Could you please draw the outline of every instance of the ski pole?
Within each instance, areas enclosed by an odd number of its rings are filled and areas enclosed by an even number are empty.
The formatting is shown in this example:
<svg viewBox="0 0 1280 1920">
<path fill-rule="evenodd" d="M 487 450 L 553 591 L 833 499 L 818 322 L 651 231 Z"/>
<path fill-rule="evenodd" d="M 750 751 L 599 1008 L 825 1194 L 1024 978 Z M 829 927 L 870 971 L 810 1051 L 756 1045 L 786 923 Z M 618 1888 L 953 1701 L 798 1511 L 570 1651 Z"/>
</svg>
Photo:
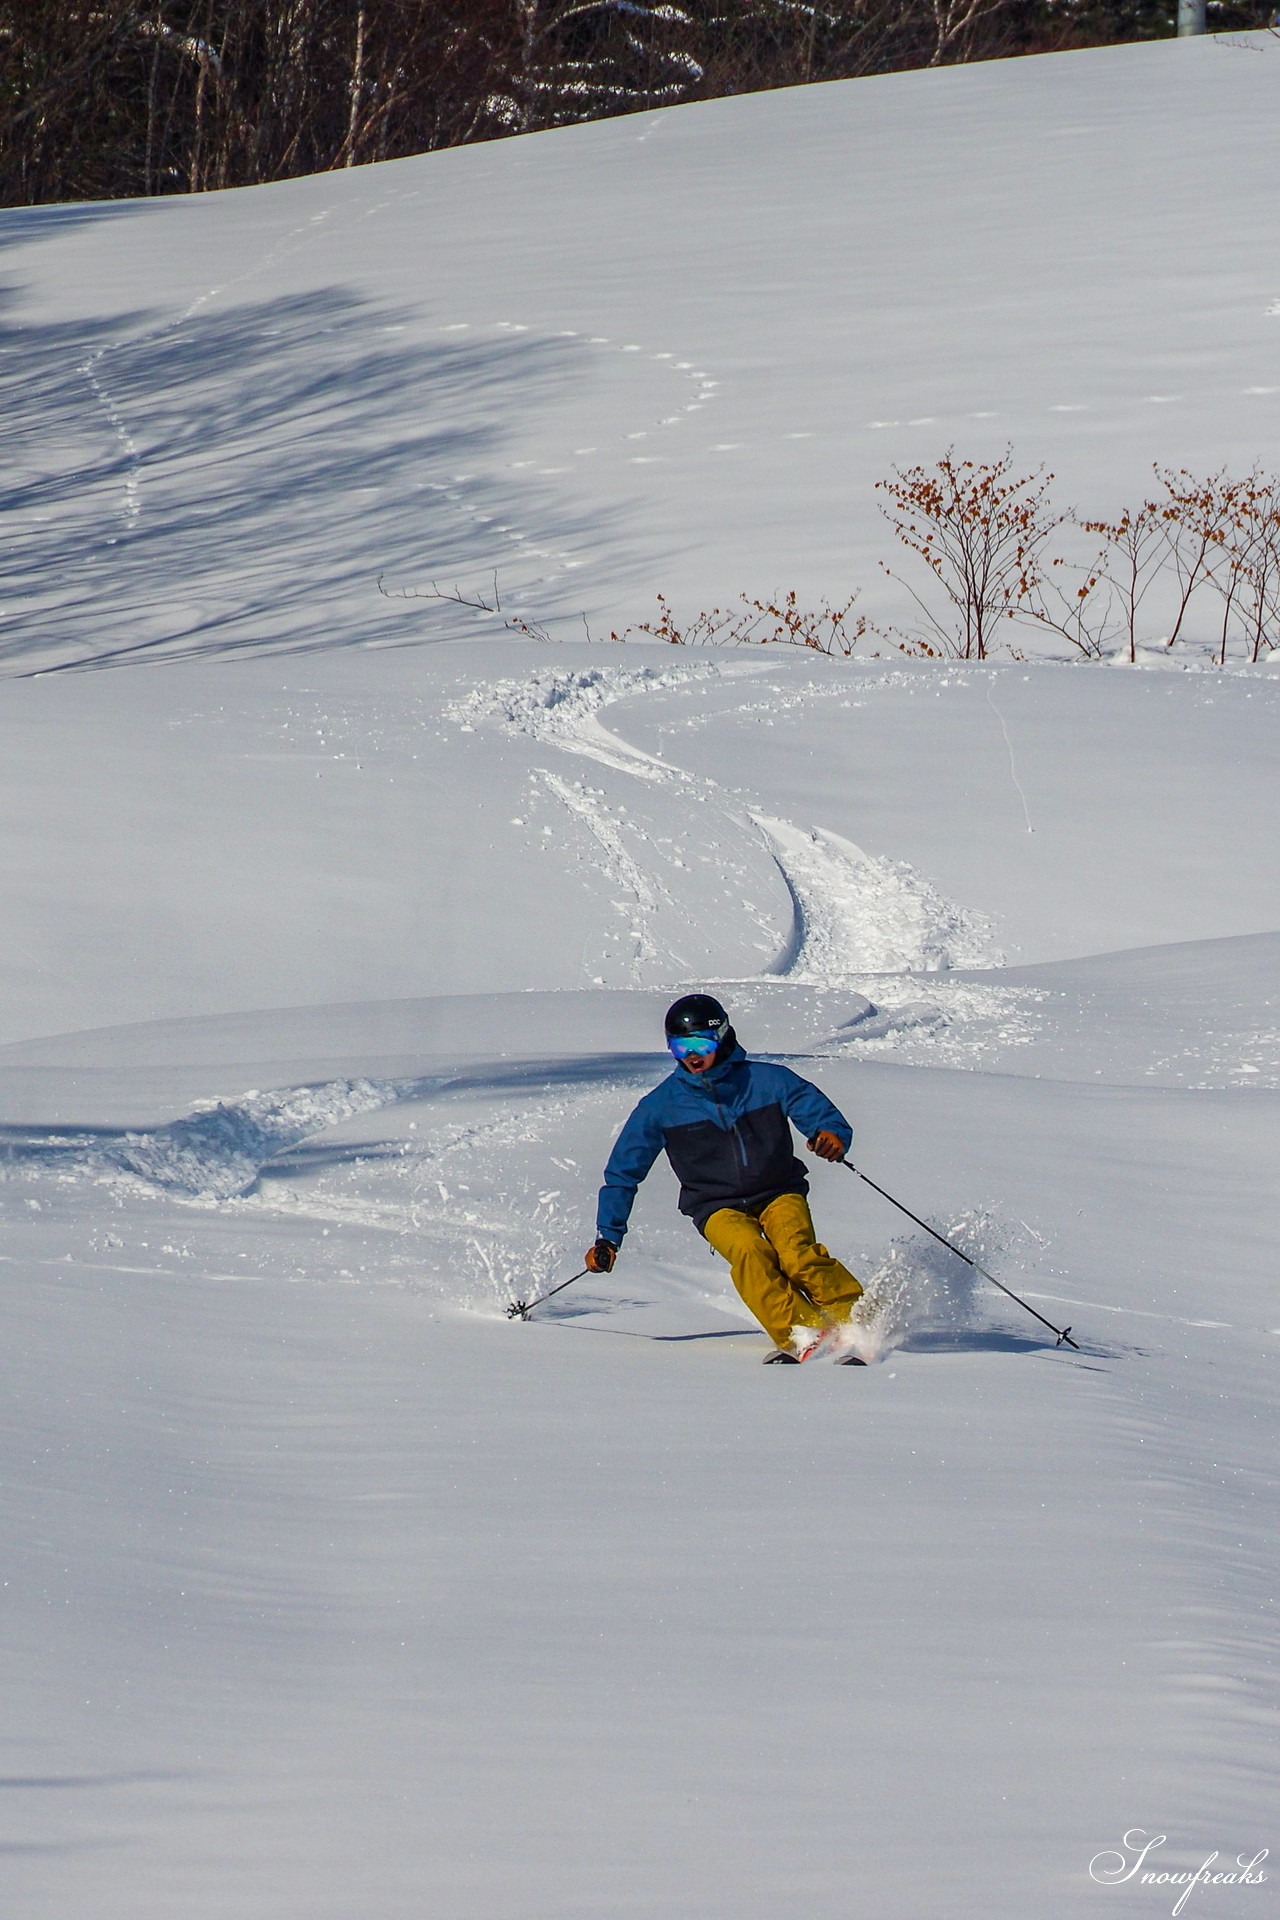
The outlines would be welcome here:
<svg viewBox="0 0 1280 1920">
<path fill-rule="evenodd" d="M 984 1278 L 1020 1305 L 1049 1330 L 1055 1333 L 1057 1345 L 1066 1344 L 1076 1351 L 1080 1351 L 1076 1342 L 1070 1338 L 1071 1326 L 1060 1330 L 1027 1302 L 949 1240 L 908 1208 L 845 1158 L 840 1163 L 956 1255 Z"/>
<path fill-rule="evenodd" d="M 523 1320 L 527 1319 L 535 1307 L 587 1274 L 591 1269 L 586 1268 L 532 1301 L 514 1301 L 506 1309 L 507 1318 L 512 1319 L 518 1317 Z"/>
</svg>

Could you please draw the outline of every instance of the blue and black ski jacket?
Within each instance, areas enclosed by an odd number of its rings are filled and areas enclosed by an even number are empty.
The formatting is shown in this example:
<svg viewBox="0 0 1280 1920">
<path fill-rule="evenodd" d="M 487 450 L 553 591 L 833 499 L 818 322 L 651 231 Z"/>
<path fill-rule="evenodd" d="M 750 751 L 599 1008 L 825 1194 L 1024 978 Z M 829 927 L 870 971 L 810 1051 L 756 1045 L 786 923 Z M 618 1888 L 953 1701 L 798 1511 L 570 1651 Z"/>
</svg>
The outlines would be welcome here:
<svg viewBox="0 0 1280 1920">
<path fill-rule="evenodd" d="M 597 1233 L 617 1247 L 621 1244 L 638 1187 L 664 1148 L 681 1185 L 679 1207 L 700 1229 L 717 1209 L 731 1207 L 755 1213 L 783 1193 L 808 1194 L 805 1169 L 795 1155 L 789 1121 L 808 1139 L 824 1129 L 837 1135 L 847 1151 L 852 1141 L 852 1127 L 820 1090 L 784 1066 L 750 1060 L 737 1044 L 724 1061 L 696 1076 L 680 1066 L 639 1102 L 624 1127 L 609 1158 L 599 1199 Z"/>
</svg>

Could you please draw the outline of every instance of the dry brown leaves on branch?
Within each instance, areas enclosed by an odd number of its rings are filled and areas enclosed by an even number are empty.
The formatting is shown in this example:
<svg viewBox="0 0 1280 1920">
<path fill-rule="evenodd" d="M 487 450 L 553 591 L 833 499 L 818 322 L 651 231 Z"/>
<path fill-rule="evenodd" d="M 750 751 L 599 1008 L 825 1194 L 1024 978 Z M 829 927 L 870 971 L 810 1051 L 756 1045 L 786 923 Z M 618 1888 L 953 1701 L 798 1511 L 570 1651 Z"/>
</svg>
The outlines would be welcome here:
<svg viewBox="0 0 1280 1920">
<path fill-rule="evenodd" d="M 981 660 L 988 657 L 999 622 L 1025 611 L 1042 582 L 1042 551 L 1046 541 L 1067 516 L 1050 508 L 1047 492 L 1053 477 L 1042 470 L 1014 478 L 1012 448 L 995 463 L 956 460 L 953 447 L 935 466 L 894 469 L 892 477 L 876 485 L 888 498 L 880 509 L 899 539 L 923 560 L 943 598 L 939 611 L 888 568 L 883 569 L 910 593 L 925 623 L 924 631 L 903 636 L 916 650 Z"/>
<path fill-rule="evenodd" d="M 801 608 L 794 590 L 780 600 L 760 600 L 741 593 L 737 607 L 706 610 L 680 625 L 664 595 L 657 595 L 659 611 L 655 620 L 639 623 L 609 637 L 623 642 L 632 634 L 659 639 L 673 645 L 752 645 L 785 644 L 806 648 L 833 657 L 849 657 L 869 629 L 865 617 L 849 618 L 858 595 L 851 595 L 841 606 L 832 606 L 824 597 L 815 611 Z"/>
</svg>

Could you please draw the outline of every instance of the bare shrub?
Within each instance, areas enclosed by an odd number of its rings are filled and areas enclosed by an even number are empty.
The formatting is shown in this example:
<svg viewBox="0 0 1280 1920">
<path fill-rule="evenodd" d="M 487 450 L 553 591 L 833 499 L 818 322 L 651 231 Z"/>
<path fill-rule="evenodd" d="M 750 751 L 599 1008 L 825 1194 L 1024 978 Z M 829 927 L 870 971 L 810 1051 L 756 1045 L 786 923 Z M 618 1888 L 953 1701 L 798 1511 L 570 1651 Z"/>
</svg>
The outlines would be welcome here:
<svg viewBox="0 0 1280 1920">
<path fill-rule="evenodd" d="M 1178 611 L 1166 643 L 1171 647 L 1180 639 L 1194 594 L 1207 587 L 1220 598 L 1222 613 L 1216 650 L 1219 664 L 1225 665 L 1232 634 L 1237 631 L 1250 658 L 1256 662 L 1264 649 L 1280 644 L 1280 479 L 1254 468 L 1248 475 L 1233 477 L 1223 468 L 1201 479 L 1185 470 L 1154 469 L 1167 494 L 1159 508 L 1169 557 L 1178 585 Z"/>
<path fill-rule="evenodd" d="M 1179 593 L 1178 610 L 1166 644 L 1171 647 L 1179 640 L 1191 600 L 1198 589 L 1209 582 L 1219 549 L 1226 539 L 1240 483 L 1229 480 L 1224 468 L 1200 480 L 1186 470 L 1162 469 L 1157 466 L 1153 469 L 1167 493 L 1160 510 Z"/>
<path fill-rule="evenodd" d="M 1252 661 L 1257 664 L 1264 646 L 1270 651 L 1280 647 L 1280 477 L 1268 476 L 1265 491 L 1260 491 L 1254 502 L 1252 510 L 1257 533 L 1251 549 L 1247 578 L 1247 606 L 1246 639 Z"/>
<path fill-rule="evenodd" d="M 1097 520 L 1082 522 L 1084 530 L 1101 538 L 1104 544 L 1098 563 L 1098 574 L 1111 588 L 1120 610 L 1120 629 L 1130 663 L 1136 663 L 1139 613 L 1147 594 L 1167 559 L 1164 511 L 1158 503 L 1148 499 L 1135 509 L 1125 509 L 1116 521 Z"/>
<path fill-rule="evenodd" d="M 1117 627 L 1114 615 L 1116 592 L 1103 570 L 1106 549 L 1100 550 L 1086 568 L 1058 556 L 1051 560 L 1036 587 L 1019 610 L 1019 616 L 1032 625 L 1064 637 L 1085 659 L 1100 659 L 1105 655 L 1107 644 Z M 1071 576 L 1079 576 L 1080 585 L 1073 587 L 1067 583 Z"/>
<path fill-rule="evenodd" d="M 1199 479 L 1187 471 L 1155 468 L 1165 496 L 1123 511 L 1116 520 L 1076 520 L 1080 528 L 1103 542 L 1088 568 L 1057 558 L 1050 563 L 1040 589 L 1024 611 L 1034 622 L 1064 635 L 1085 657 L 1102 657 L 1110 640 L 1119 638 L 1131 663 L 1136 661 L 1140 610 L 1149 591 L 1163 573 L 1172 570 L 1177 586 L 1176 614 L 1166 645 L 1180 640 L 1194 595 L 1206 589 L 1216 592 L 1223 606 L 1217 650 L 1219 664 L 1225 665 L 1231 634 L 1238 631 L 1253 660 L 1275 643 L 1280 593 L 1280 481 L 1255 471 L 1243 478 L 1231 477 L 1224 469 Z M 1057 568 L 1082 577 L 1074 591 L 1063 585 Z"/>
<path fill-rule="evenodd" d="M 965 659 L 987 659 L 1000 622 L 1031 610 L 1044 579 L 1042 560 L 1044 544 L 1067 516 L 1050 508 L 1047 492 L 1053 477 L 1042 469 L 1013 479 L 1012 447 L 993 464 L 955 460 L 953 447 L 935 466 L 894 469 L 892 478 L 876 483 L 891 502 L 880 509 L 900 541 L 924 561 L 947 604 L 941 616 L 887 566 L 883 570 L 907 589 L 925 619 L 925 632 L 903 636 L 914 650 Z"/>
<path fill-rule="evenodd" d="M 1063 635 L 1086 658 L 1102 658 L 1113 638 L 1121 639 L 1131 663 L 1136 662 L 1139 613 L 1146 595 L 1170 557 L 1164 512 L 1160 504 L 1149 500 L 1136 509 L 1124 509 L 1117 520 L 1074 520 L 1081 529 L 1102 541 L 1090 564 L 1082 567 L 1058 556 L 1051 561 L 1023 614 L 1033 622 Z M 1073 588 L 1063 583 L 1074 574 L 1081 582 Z"/>
<path fill-rule="evenodd" d="M 946 604 L 937 611 L 887 566 L 882 570 L 910 593 L 925 620 L 924 630 L 906 634 L 853 615 L 856 592 L 838 605 L 802 606 L 796 590 L 764 600 L 741 592 L 734 602 L 683 618 L 659 592 L 656 616 L 607 635 L 614 643 L 641 636 L 677 646 L 791 645 L 836 658 L 850 658 L 864 639 L 885 640 L 909 655 L 987 660 L 1006 620 L 1061 635 L 1085 659 L 1102 659 L 1116 640 L 1136 663 L 1141 609 L 1162 573 L 1174 573 L 1178 611 L 1167 645 L 1179 640 L 1193 595 L 1207 588 L 1218 596 L 1223 612 L 1215 653 L 1223 666 L 1235 635 L 1255 664 L 1266 650 L 1280 648 L 1280 477 L 1255 470 L 1242 479 L 1221 471 L 1199 480 L 1186 470 L 1153 469 L 1165 492 L 1106 521 L 1058 511 L 1048 501 L 1052 475 L 1041 469 L 1014 478 L 1011 447 L 998 462 L 957 461 L 952 448 L 935 465 L 898 470 L 876 485 L 890 500 L 879 509 L 904 545 L 925 563 Z M 380 575 L 376 586 L 386 598 L 449 604 L 500 623 L 509 632 L 545 642 L 554 637 L 549 627 L 503 606 L 496 572 L 487 591 L 438 586 L 389 588 Z M 1087 565 L 1048 551 L 1049 539 L 1066 524 L 1101 542 Z"/>
<path fill-rule="evenodd" d="M 795 590 L 780 600 L 762 601 L 741 593 L 737 607 L 705 610 L 683 624 L 678 622 L 665 596 L 658 594 L 658 617 L 610 634 L 611 640 L 624 641 L 633 634 L 659 639 L 674 646 L 785 644 L 806 648 L 833 657 L 849 657 L 869 629 L 863 615 L 850 623 L 849 617 L 858 595 L 854 594 L 838 607 L 822 599 L 817 610 L 801 609 Z"/>
<path fill-rule="evenodd" d="M 458 584 L 442 590 L 433 579 L 427 588 L 388 588 L 384 583 L 384 575 L 379 575 L 376 583 L 378 592 L 386 599 L 414 600 L 454 605 L 487 618 L 499 618 L 505 630 L 542 642 L 550 642 L 553 636 L 542 622 L 528 620 L 504 607 L 501 601 L 496 569 L 492 576 L 492 586 L 488 596 L 482 591 L 464 592 Z M 586 638 L 591 639 L 590 628 L 586 627 Z M 582 617 L 585 628 L 586 618 L 585 613 Z"/>
<path fill-rule="evenodd" d="M 1185 469 L 1153 468 L 1160 490 L 1112 520 L 1056 512 L 1048 503 L 1049 475 L 1040 470 L 1014 479 L 1011 449 L 995 464 L 956 461 L 953 449 L 933 467 L 915 466 L 877 484 L 893 503 L 880 509 L 902 542 L 925 562 L 948 603 L 942 616 L 902 580 L 926 619 L 925 632 L 911 636 L 911 650 L 968 659 L 986 658 L 1000 621 L 1014 620 L 1061 635 L 1085 658 L 1100 659 L 1117 640 L 1135 663 L 1142 609 L 1153 586 L 1171 572 L 1177 596 L 1168 647 L 1182 639 L 1192 600 L 1206 589 L 1218 595 L 1223 613 L 1215 653 L 1224 666 L 1233 635 L 1238 635 L 1252 661 L 1280 643 L 1280 478 L 1257 471 L 1234 478 L 1224 468 L 1202 478 Z M 1047 552 L 1047 541 L 1066 522 L 1100 541 L 1087 565 Z"/>
<path fill-rule="evenodd" d="M 1254 471 L 1244 480 L 1230 483 L 1225 491 L 1225 522 L 1208 571 L 1208 582 L 1222 600 L 1222 619 L 1218 652 L 1218 664 L 1225 665 L 1233 620 L 1251 660 L 1256 664 L 1264 646 L 1270 649 L 1280 643 L 1280 479 Z"/>
</svg>

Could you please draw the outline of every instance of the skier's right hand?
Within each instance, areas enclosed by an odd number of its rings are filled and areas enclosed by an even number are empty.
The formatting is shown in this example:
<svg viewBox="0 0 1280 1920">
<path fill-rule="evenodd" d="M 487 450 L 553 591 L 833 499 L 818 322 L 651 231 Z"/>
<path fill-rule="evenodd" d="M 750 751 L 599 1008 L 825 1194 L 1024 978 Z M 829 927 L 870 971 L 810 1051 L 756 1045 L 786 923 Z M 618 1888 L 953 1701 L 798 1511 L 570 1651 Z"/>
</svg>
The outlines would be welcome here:
<svg viewBox="0 0 1280 1920">
<path fill-rule="evenodd" d="M 587 1270 L 594 1273 L 608 1273 L 612 1271 L 617 1258 L 618 1249 L 606 1239 L 598 1238 L 585 1255 L 585 1265 Z"/>
</svg>

